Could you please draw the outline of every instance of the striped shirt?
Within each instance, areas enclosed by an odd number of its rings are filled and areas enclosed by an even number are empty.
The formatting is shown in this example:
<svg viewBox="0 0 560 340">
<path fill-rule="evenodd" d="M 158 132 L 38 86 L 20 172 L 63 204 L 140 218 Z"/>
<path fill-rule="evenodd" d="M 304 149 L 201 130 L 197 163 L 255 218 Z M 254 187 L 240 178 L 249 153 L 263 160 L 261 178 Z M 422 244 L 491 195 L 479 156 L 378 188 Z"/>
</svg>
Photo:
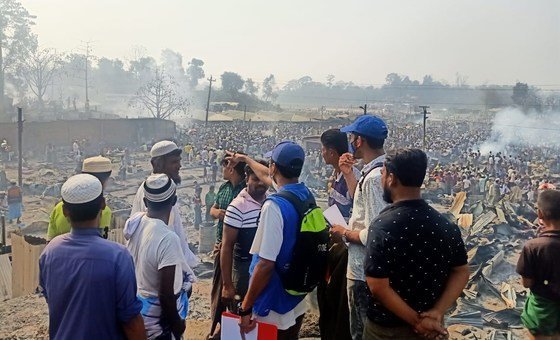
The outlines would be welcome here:
<svg viewBox="0 0 560 340">
<path fill-rule="evenodd" d="M 257 229 L 260 212 L 262 204 L 253 199 L 245 187 L 231 203 L 226 210 L 224 221 L 224 225 L 238 229 L 238 236 L 234 248 L 234 258 L 239 261 L 246 261 L 251 259 L 249 252 Z"/>
</svg>

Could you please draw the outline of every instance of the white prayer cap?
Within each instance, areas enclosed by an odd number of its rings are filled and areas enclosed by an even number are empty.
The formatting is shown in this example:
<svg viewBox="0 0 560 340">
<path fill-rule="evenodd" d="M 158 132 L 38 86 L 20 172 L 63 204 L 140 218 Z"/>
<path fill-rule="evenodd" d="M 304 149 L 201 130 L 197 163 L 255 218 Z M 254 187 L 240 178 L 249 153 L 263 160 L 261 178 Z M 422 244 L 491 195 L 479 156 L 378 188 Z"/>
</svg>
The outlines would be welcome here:
<svg viewBox="0 0 560 340">
<path fill-rule="evenodd" d="M 62 198 L 66 203 L 75 204 L 83 204 L 96 200 L 102 193 L 102 186 L 100 181 L 95 177 L 89 174 L 79 174 L 69 178 L 62 186 L 61 191 Z"/>
<path fill-rule="evenodd" d="M 157 143 L 152 146 L 150 153 L 152 158 L 153 158 L 166 155 L 176 150 L 180 150 L 174 142 L 165 140 Z"/>
<path fill-rule="evenodd" d="M 144 190 L 144 196 L 148 201 L 156 203 L 165 201 L 174 195 L 176 191 L 176 186 L 174 182 L 170 179 L 168 175 L 164 174 L 153 174 L 148 177 L 143 186 Z"/>
<path fill-rule="evenodd" d="M 82 172 L 93 173 L 103 173 L 112 171 L 110 159 L 100 156 L 91 157 L 84 160 L 82 167 Z"/>
</svg>

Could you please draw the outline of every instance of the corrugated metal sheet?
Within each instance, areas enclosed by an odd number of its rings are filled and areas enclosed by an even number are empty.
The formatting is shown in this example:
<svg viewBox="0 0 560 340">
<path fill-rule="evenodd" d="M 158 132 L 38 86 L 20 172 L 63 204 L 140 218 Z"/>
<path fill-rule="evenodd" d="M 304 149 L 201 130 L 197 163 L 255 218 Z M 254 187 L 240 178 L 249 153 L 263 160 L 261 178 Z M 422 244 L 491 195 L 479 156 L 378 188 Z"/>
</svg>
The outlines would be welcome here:
<svg viewBox="0 0 560 340">
<path fill-rule="evenodd" d="M 12 246 L 12 297 L 17 297 L 34 293 L 36 291 L 39 284 L 39 258 L 46 244 L 31 244 L 25 239 L 29 236 L 24 237 L 14 233 L 11 234 Z M 45 241 L 35 238 L 29 238 L 34 240 L 32 241 Z"/>
<path fill-rule="evenodd" d="M 454 200 L 450 209 L 449 210 L 457 219 L 464 205 L 466 198 L 466 193 L 464 192 L 460 192 L 455 195 L 455 196 Z"/>
<path fill-rule="evenodd" d="M 12 298 L 12 266 L 8 254 L 3 254 L 5 255 L 0 255 L 0 301 L 3 301 Z"/>
<path fill-rule="evenodd" d="M 123 229 L 122 229 L 118 228 L 120 229 L 115 229 L 109 230 L 108 235 L 108 240 L 124 245 L 126 241 L 124 237 Z"/>
</svg>

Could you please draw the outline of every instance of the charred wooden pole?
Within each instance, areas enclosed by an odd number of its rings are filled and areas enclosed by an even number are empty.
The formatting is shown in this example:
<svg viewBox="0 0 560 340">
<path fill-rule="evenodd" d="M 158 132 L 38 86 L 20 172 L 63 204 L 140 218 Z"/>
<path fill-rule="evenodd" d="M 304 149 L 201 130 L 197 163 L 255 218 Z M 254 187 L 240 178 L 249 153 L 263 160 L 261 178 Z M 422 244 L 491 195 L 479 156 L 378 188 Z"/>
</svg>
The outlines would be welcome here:
<svg viewBox="0 0 560 340">
<path fill-rule="evenodd" d="M 216 80 L 211 76 L 208 80 L 209 82 L 209 88 L 207 102 L 206 110 L 205 127 L 206 127 L 208 123 L 209 113 L 209 109 L 211 94 L 212 86 L 212 82 Z"/>
<path fill-rule="evenodd" d="M 365 106 L 361 106 L 358 108 L 363 109 L 364 113 L 362 114 L 366 115 L 367 113 L 367 104 L 363 105 Z"/>
<path fill-rule="evenodd" d="M 6 222 L 4 213 L 3 212 L 0 216 L 1 222 L 2 231 L 1 232 L 1 238 L 0 243 L 1 241 L 1 246 L 4 247 L 6 246 Z M 2 253 L 0 250 L 0 254 Z"/>
<path fill-rule="evenodd" d="M 427 108 L 429 108 L 429 106 L 419 106 L 423 111 L 423 149 L 425 152 L 427 147 L 426 140 L 426 122 L 428 118 L 429 112 L 427 112 Z"/>
<path fill-rule="evenodd" d="M 23 150 L 22 146 L 23 132 L 23 123 L 22 108 L 18 108 L 18 184 L 21 189 L 22 187 L 22 177 L 23 157 Z"/>
</svg>

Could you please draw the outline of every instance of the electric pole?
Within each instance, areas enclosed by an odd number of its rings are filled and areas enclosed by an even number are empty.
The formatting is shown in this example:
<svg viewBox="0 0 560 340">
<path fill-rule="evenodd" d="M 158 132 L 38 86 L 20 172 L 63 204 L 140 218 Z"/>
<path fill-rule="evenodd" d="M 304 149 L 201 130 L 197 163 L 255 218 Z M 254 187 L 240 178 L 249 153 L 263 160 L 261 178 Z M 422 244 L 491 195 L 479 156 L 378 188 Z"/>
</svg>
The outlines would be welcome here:
<svg viewBox="0 0 560 340">
<path fill-rule="evenodd" d="M 90 54 L 90 42 L 86 42 L 85 66 L 85 112 L 89 112 L 90 107 L 89 102 L 88 81 L 88 66 Z"/>
<path fill-rule="evenodd" d="M 243 119 L 244 125 L 246 121 L 247 107 L 248 106 L 244 105 L 244 114 L 243 118 L 244 117 Z"/>
<path fill-rule="evenodd" d="M 361 106 L 358 108 L 363 109 L 364 113 L 362 114 L 366 115 L 367 113 L 367 104 L 364 104 L 364 106 Z"/>
<path fill-rule="evenodd" d="M 211 77 L 207 79 L 210 82 L 209 87 L 207 102 L 206 111 L 205 126 L 207 126 L 208 122 L 209 112 L 210 98 L 211 96 L 212 82 L 216 80 L 211 76 Z"/>
<path fill-rule="evenodd" d="M 81 42 L 84 44 L 80 49 L 83 54 L 85 65 L 84 69 L 83 69 L 85 77 L 83 80 L 85 81 L 85 111 L 86 113 L 90 111 L 89 92 L 89 63 L 92 58 L 91 51 L 92 51 L 91 47 L 92 43 L 92 41 L 88 41 L 84 42 Z M 81 72 L 81 68 L 80 66 L 80 70 Z"/>
<path fill-rule="evenodd" d="M 431 112 L 427 112 L 427 108 L 429 108 L 429 106 L 419 106 L 423 111 L 423 148 L 425 152 L 426 150 L 426 122 L 430 113 Z"/>
</svg>

